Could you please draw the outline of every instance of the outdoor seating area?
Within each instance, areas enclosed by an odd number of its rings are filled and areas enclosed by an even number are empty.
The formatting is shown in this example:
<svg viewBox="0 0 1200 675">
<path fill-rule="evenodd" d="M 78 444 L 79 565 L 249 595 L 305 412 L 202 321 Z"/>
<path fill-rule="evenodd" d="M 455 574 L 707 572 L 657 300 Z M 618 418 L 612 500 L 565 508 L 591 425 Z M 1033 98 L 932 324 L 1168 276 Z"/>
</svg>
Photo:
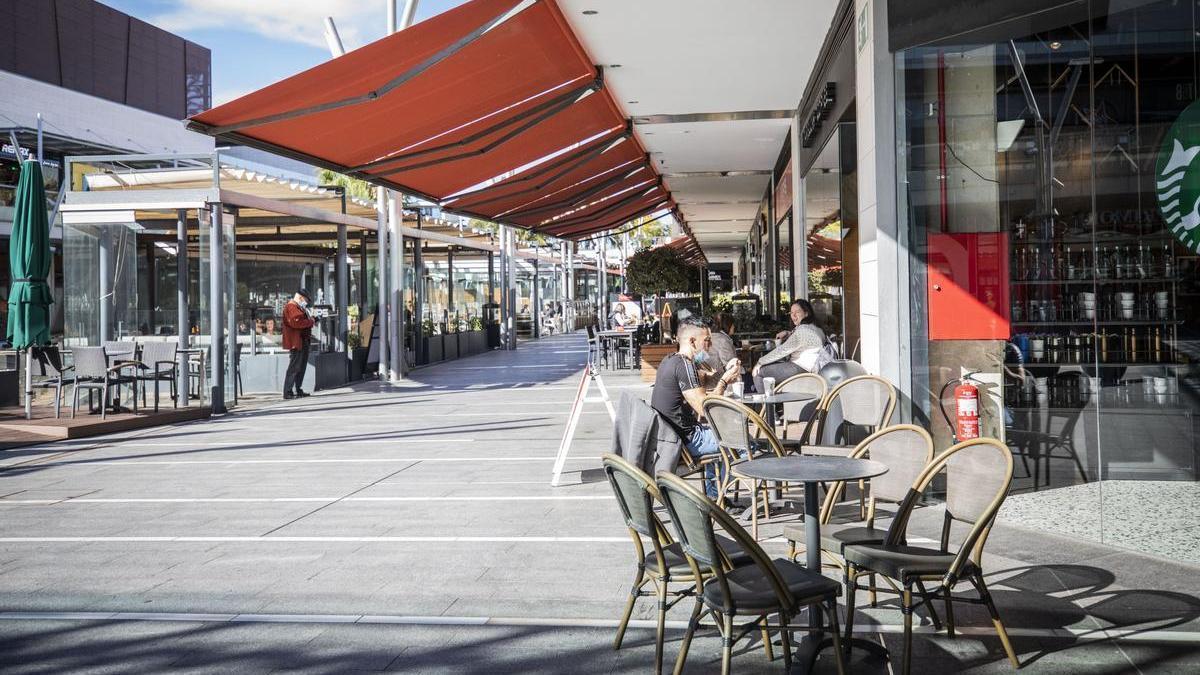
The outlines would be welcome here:
<svg viewBox="0 0 1200 675">
<path fill-rule="evenodd" d="M 682 673 L 691 641 L 715 632 L 723 642 L 722 673 L 730 672 L 733 644 L 748 635 L 759 635 L 768 662 L 781 647 L 785 670 L 792 667 L 794 641 L 808 670 L 826 647 L 839 673 L 855 648 L 891 663 L 896 672 L 912 673 L 913 613 L 920 612 L 938 629 L 955 636 L 954 604 L 964 602 L 986 606 L 1000 647 L 1014 668 L 1021 667 L 984 577 L 983 554 L 989 532 L 1012 484 L 1013 455 L 1005 444 L 987 437 L 968 440 L 935 452 L 933 437 L 922 427 L 893 423 L 897 389 L 883 378 L 866 374 L 839 379 L 855 367 L 838 363 L 830 379 L 814 373 L 795 375 L 765 394 L 705 397 L 702 410 L 719 443 L 719 454 L 705 458 L 719 482 L 716 499 L 708 498 L 692 479 L 704 477 L 686 451 L 677 470 L 664 470 L 649 446 L 636 456 L 637 466 L 616 455 L 605 455 L 604 468 L 635 541 L 637 568 L 627 616 L 649 580 L 655 584 L 661 615 L 675 603 L 695 604 L 674 670 Z M 884 595 L 896 598 L 904 618 L 902 650 L 892 652 L 854 635 L 854 615 L 863 591 L 870 608 Z M 943 510 L 945 523 L 939 540 L 922 543 L 907 530 L 914 510 Z M 772 559 L 760 548 L 760 524 L 782 524 L 788 555 Z M 664 659 L 660 628 L 655 658 Z M 654 552 L 645 552 L 641 536 L 653 541 Z M 806 621 L 794 619 L 807 606 Z"/>
</svg>

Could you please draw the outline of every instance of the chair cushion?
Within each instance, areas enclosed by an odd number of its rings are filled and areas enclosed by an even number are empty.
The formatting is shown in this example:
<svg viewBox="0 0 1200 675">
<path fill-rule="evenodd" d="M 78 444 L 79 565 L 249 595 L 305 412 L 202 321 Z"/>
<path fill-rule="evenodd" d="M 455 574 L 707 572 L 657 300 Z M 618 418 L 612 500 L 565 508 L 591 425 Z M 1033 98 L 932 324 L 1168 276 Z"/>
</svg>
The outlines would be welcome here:
<svg viewBox="0 0 1200 675">
<path fill-rule="evenodd" d="M 762 569 L 756 565 L 747 565 L 729 572 L 726 576 L 729 587 L 734 614 L 752 613 L 757 614 L 780 611 L 780 602 L 773 587 Z M 841 587 L 838 582 L 785 559 L 776 559 L 772 561 L 786 584 L 795 604 L 807 604 L 838 595 Z M 725 603 L 720 584 L 715 578 L 705 583 L 703 594 L 704 602 L 714 608 L 723 609 Z"/>
<path fill-rule="evenodd" d="M 666 558 L 668 574 L 675 580 L 686 580 L 692 578 L 692 571 L 687 561 L 680 543 L 674 542 L 663 548 L 664 557 Z M 743 565 L 750 561 L 749 557 L 735 541 L 717 535 L 717 542 L 735 567 Z M 647 546 L 646 568 L 649 572 L 659 570 L 657 555 L 652 546 Z"/>
<path fill-rule="evenodd" d="M 886 536 L 886 524 L 879 527 L 869 526 L 861 521 L 844 523 L 829 523 L 821 525 L 821 545 L 823 550 L 842 555 L 844 547 L 848 544 L 865 543 L 882 543 Z M 803 544 L 806 540 L 806 533 L 803 523 L 786 525 L 783 529 L 783 535 L 786 539 Z"/>
<path fill-rule="evenodd" d="M 908 578 L 920 576 L 939 576 L 947 573 L 955 557 L 953 553 L 946 553 L 934 548 L 911 546 L 886 547 L 881 544 L 848 544 L 843 549 L 843 555 L 846 561 L 895 579 L 903 581 Z M 973 563 L 968 561 L 963 570 L 964 575 L 969 574 L 975 569 Z"/>
</svg>

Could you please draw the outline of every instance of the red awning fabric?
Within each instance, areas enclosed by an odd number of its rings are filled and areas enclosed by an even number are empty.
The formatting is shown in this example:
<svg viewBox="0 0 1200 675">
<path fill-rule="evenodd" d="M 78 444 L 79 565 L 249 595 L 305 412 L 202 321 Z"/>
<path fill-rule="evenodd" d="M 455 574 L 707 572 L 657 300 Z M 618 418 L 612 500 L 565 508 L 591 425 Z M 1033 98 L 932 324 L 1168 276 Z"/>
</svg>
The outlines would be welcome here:
<svg viewBox="0 0 1200 675">
<path fill-rule="evenodd" d="M 602 71 L 594 66 L 553 0 L 472 0 L 431 19 L 192 118 L 188 127 L 228 141 L 261 148 L 441 203 L 447 210 L 569 238 L 582 238 L 654 211 L 676 209 L 668 189 L 603 83 Z"/>
</svg>

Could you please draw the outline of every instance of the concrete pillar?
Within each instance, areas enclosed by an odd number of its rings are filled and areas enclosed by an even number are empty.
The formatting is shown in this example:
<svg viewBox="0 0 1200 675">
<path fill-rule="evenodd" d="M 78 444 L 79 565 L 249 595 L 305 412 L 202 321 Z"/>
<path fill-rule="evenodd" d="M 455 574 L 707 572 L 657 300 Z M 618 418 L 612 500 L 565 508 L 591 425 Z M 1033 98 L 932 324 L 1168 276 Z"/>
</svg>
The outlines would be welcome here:
<svg viewBox="0 0 1200 675">
<path fill-rule="evenodd" d="M 791 235 L 794 276 L 794 284 L 791 290 L 793 298 L 808 298 L 808 285 L 807 281 L 808 271 L 806 225 L 805 214 L 805 187 L 798 160 L 802 149 L 801 144 L 802 123 L 797 112 L 790 121 L 790 136 L 792 172 L 792 225 Z"/>
<path fill-rule="evenodd" d="M 389 298 L 388 233 L 387 190 L 381 187 L 376 189 L 377 233 L 377 296 L 375 332 L 379 345 L 378 355 L 379 361 L 378 366 L 380 379 L 389 380 L 388 370 L 390 362 L 389 346 L 388 313 Z"/>
<path fill-rule="evenodd" d="M 222 241 L 222 252 L 229 255 L 223 268 L 223 287 L 226 318 L 226 356 L 225 369 L 234 393 L 233 398 L 235 405 L 237 400 L 236 377 L 239 367 L 237 341 L 238 331 L 237 312 L 237 291 L 236 274 L 237 266 L 235 226 L 232 215 L 222 214 L 221 221 L 222 225 L 221 230 L 223 236 L 227 230 L 231 236 L 229 242 Z"/>
<path fill-rule="evenodd" d="M 388 376 L 391 381 L 398 381 L 402 376 L 405 353 L 403 297 L 404 293 L 403 220 L 403 194 L 389 190 L 389 246 L 390 276 L 388 284 L 390 303 L 388 311 L 389 319 L 389 361 Z"/>
<path fill-rule="evenodd" d="M 224 269 L 222 254 L 223 243 L 221 234 L 222 206 L 218 203 L 209 205 L 210 212 L 209 225 L 209 360 L 212 376 L 210 382 L 210 405 L 214 413 L 222 413 L 226 411 L 224 400 L 224 370 L 225 354 L 223 337 L 225 312 L 223 295 Z"/>
<path fill-rule="evenodd" d="M 352 357 L 348 339 L 349 331 L 349 277 L 348 250 L 348 235 L 347 226 L 339 223 L 337 233 L 337 249 L 335 269 L 336 299 L 336 310 L 338 314 L 338 347 L 346 356 L 346 378 L 348 381 Z"/>
<path fill-rule="evenodd" d="M 180 350 L 188 349 L 190 341 L 190 323 L 188 302 L 189 276 L 187 238 L 187 211 L 180 208 L 177 212 L 176 234 L 177 266 L 177 324 L 178 346 Z M 186 407 L 188 402 L 188 386 L 189 382 L 188 367 L 188 355 L 181 352 L 177 355 L 177 388 L 176 395 L 178 407 Z"/>
<path fill-rule="evenodd" d="M 531 322 L 532 320 L 531 332 L 533 338 L 540 338 L 540 277 L 539 262 L 536 257 L 532 260 L 533 268 L 533 282 L 531 292 Z M 535 256 L 537 250 L 535 247 Z"/>
</svg>

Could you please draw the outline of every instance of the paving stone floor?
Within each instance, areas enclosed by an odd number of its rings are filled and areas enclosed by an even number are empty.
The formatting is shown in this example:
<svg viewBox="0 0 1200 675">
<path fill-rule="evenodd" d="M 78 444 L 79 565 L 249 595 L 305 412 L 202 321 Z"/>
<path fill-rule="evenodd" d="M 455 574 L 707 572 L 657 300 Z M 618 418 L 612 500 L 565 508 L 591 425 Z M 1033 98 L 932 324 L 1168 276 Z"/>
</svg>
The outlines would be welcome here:
<svg viewBox="0 0 1200 675">
<path fill-rule="evenodd" d="M 613 652 L 610 641 L 632 578 L 632 548 L 596 458 L 610 446 L 609 416 L 598 402 L 586 406 L 561 487 L 549 486 L 552 464 L 586 353 L 582 336 L 558 336 L 524 344 L 515 352 L 495 352 L 418 371 L 401 386 L 368 383 L 298 401 L 281 401 L 219 418 L 117 436 L 0 452 L 0 672 L 302 672 L 571 673 L 648 671 L 653 657 L 652 607 L 641 603 L 623 649 Z M 1195 566 L 1003 523 L 993 533 L 985 562 L 995 595 L 1028 673 L 1197 672 L 1200 668 L 1200 587 Z M 1009 672 L 986 617 L 966 605 L 956 613 L 965 634 L 951 641 L 924 624 L 915 640 L 914 672 Z M 890 600 L 856 615 L 865 636 L 898 650 L 900 614 Z M 712 672 L 719 667 L 719 639 L 701 634 L 692 645 L 687 672 Z M 736 672 L 780 672 L 782 662 L 768 663 L 759 642 L 746 642 L 733 660 Z M 648 394 L 649 388 L 630 373 L 605 373 L 610 393 Z M 687 606 L 670 614 L 665 656 L 675 658 Z M 932 537 L 941 513 L 930 507 L 913 517 L 916 535 Z M 783 555 L 780 527 L 794 514 L 762 527 L 767 552 Z M 886 664 L 858 657 L 853 672 L 888 672 Z M 817 672 L 834 672 L 827 654 L 817 664 Z"/>
</svg>

